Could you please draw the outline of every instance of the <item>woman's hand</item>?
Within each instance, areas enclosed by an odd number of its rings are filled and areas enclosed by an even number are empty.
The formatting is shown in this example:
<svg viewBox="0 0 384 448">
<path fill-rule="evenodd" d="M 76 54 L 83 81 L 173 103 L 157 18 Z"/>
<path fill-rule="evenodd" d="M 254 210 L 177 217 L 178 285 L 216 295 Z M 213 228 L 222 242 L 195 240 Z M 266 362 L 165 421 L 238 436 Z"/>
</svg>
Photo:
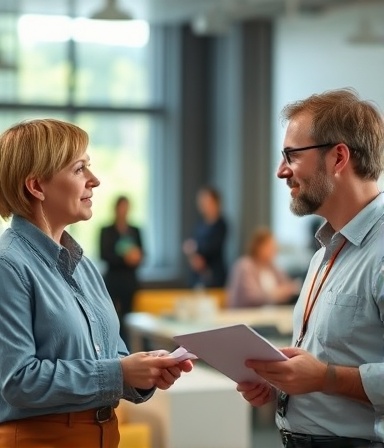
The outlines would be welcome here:
<svg viewBox="0 0 384 448">
<path fill-rule="evenodd" d="M 191 361 L 187 360 L 180 363 L 175 367 L 168 368 L 162 370 L 160 376 L 155 383 L 155 386 L 160 389 L 165 390 L 169 388 L 181 375 L 182 371 L 188 372 L 193 369 L 193 365 Z"/>
<path fill-rule="evenodd" d="M 181 362 L 177 361 L 176 359 L 166 355 L 157 356 L 155 352 L 138 352 L 125 357 L 121 359 L 121 363 L 123 374 L 123 379 L 125 384 L 136 388 L 145 389 L 149 389 L 156 387 L 163 389 L 167 389 L 180 377 L 182 372 L 187 372 L 191 371 L 193 366 L 192 362 L 188 360 Z"/>
</svg>

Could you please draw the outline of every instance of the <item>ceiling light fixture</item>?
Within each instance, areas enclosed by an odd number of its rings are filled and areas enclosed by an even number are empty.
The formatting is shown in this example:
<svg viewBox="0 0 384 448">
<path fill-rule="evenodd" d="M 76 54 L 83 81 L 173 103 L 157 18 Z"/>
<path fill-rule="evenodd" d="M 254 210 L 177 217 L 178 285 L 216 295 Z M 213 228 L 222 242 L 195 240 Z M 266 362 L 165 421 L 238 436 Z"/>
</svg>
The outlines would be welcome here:
<svg viewBox="0 0 384 448">
<path fill-rule="evenodd" d="M 195 35 L 204 36 L 214 36 L 223 35 L 229 32 L 231 25 L 231 21 L 227 15 L 220 11 L 211 11 L 197 15 L 191 22 L 191 28 Z"/>
<path fill-rule="evenodd" d="M 117 4 L 117 0 L 105 0 L 105 5 L 98 11 L 97 11 L 90 16 L 91 19 L 100 20 L 122 20 L 120 21 L 127 20 L 133 20 L 133 16 L 129 13 L 123 10 L 121 10 Z"/>
</svg>

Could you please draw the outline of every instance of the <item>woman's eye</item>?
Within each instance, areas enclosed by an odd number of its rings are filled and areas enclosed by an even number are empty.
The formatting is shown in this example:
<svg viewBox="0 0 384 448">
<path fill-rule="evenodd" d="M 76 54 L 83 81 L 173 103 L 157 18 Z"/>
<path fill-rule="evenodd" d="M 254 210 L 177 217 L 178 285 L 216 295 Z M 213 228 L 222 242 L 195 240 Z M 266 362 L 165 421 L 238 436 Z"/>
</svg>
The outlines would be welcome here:
<svg viewBox="0 0 384 448">
<path fill-rule="evenodd" d="M 82 165 L 78 168 L 76 169 L 75 173 L 78 174 L 82 173 L 85 169 L 89 168 L 90 164 L 86 165 L 84 164 Z"/>
</svg>

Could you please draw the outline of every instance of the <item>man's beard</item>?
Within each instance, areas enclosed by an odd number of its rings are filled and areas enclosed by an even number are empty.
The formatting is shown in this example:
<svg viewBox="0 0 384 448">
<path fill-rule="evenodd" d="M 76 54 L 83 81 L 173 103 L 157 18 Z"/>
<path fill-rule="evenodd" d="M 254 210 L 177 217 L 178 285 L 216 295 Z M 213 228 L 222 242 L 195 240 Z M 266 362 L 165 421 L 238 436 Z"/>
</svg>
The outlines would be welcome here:
<svg viewBox="0 0 384 448">
<path fill-rule="evenodd" d="M 330 179 L 327 177 L 324 159 L 319 164 L 317 172 L 312 178 L 308 178 L 301 181 L 299 194 L 294 198 L 292 198 L 290 205 L 290 211 L 297 216 L 303 216 L 313 214 L 323 205 L 325 199 L 333 192 L 334 186 Z M 292 187 L 295 183 L 288 180 L 288 185 Z"/>
</svg>

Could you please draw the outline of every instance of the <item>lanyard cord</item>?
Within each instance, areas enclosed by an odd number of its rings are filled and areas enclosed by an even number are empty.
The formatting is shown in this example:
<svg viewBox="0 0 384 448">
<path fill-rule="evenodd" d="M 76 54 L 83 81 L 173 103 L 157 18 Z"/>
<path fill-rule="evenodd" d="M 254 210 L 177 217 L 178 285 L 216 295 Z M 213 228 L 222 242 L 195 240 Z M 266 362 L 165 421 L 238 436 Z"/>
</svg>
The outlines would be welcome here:
<svg viewBox="0 0 384 448">
<path fill-rule="evenodd" d="M 307 297 L 305 309 L 303 319 L 302 325 L 299 337 L 296 342 L 295 346 L 300 347 L 307 330 L 308 324 L 309 319 L 315 304 L 319 296 L 321 290 L 334 264 L 337 257 L 345 245 L 347 240 L 345 239 L 338 249 L 334 253 L 330 260 L 322 277 L 319 285 L 314 296 L 312 302 L 310 299 L 320 271 L 321 269 L 321 264 L 319 267 L 312 282 L 309 293 Z"/>
</svg>

